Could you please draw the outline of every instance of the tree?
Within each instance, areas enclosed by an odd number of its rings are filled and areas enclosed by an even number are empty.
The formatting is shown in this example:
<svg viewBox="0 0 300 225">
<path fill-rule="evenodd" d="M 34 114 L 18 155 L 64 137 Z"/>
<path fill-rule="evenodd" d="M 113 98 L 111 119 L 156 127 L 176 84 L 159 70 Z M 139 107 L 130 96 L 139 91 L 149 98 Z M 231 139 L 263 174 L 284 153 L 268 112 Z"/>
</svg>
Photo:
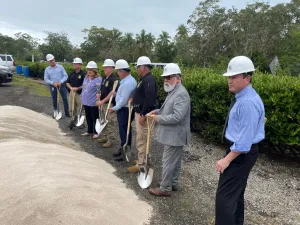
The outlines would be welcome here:
<svg viewBox="0 0 300 225">
<path fill-rule="evenodd" d="M 153 54 L 155 39 L 155 37 L 150 33 L 147 34 L 145 30 L 143 30 L 145 29 L 141 30 L 140 34 L 137 34 L 136 36 L 137 52 L 139 56 L 146 56 L 151 57 Z"/>
<path fill-rule="evenodd" d="M 123 37 L 122 38 L 120 45 L 121 54 L 122 58 L 123 58 L 129 62 L 134 62 L 137 56 L 136 51 L 136 42 L 134 38 L 132 33 L 125 33 Z"/>
<path fill-rule="evenodd" d="M 178 26 L 177 31 L 177 32 L 174 39 L 175 41 L 174 46 L 175 44 L 176 52 L 176 56 L 175 61 L 176 61 L 182 64 L 187 65 L 191 64 L 190 51 L 190 40 L 187 27 L 183 24 L 182 24 Z"/>
<path fill-rule="evenodd" d="M 59 61 L 64 61 L 64 59 L 65 59 L 69 61 L 73 60 L 71 55 L 73 47 L 66 33 L 58 33 L 50 32 L 46 31 L 47 37 L 43 40 L 45 40 L 45 43 L 40 45 L 39 48 L 41 52 L 42 52 L 44 56 L 50 53 L 54 55 L 56 60 Z"/>
<path fill-rule="evenodd" d="M 83 38 L 86 40 L 81 44 L 81 47 L 83 51 L 86 58 L 86 59 L 95 61 L 98 60 L 103 61 L 108 58 L 110 58 L 116 60 L 118 57 L 120 49 L 120 45 L 122 38 L 122 32 L 115 28 L 111 30 L 106 29 L 102 27 L 99 28 L 95 26 L 93 26 L 89 29 L 84 29 L 83 32 L 87 34 L 87 37 Z"/>
<path fill-rule="evenodd" d="M 161 62 L 167 63 L 172 62 L 172 61 L 175 56 L 175 51 L 173 42 L 171 42 L 171 38 L 167 32 L 164 31 L 160 34 L 155 46 L 156 55 L 157 59 Z"/>
<path fill-rule="evenodd" d="M 38 46 L 38 39 L 32 38 L 29 34 L 20 32 L 15 34 L 15 39 L 16 55 L 16 59 L 19 60 L 31 60 L 32 55 L 33 55 L 38 58 L 40 58 L 42 53 L 37 50 Z"/>
</svg>

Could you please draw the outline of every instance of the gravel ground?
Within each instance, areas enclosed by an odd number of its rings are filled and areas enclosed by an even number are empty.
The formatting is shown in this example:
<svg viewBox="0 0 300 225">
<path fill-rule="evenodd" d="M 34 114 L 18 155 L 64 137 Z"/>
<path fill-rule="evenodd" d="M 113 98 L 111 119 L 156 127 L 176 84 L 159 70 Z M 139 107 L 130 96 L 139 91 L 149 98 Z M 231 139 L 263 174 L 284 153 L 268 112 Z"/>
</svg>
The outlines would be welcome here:
<svg viewBox="0 0 300 225">
<path fill-rule="evenodd" d="M 137 183 L 136 174 L 130 174 L 126 173 L 126 167 L 131 164 L 124 162 L 115 162 L 110 154 L 118 148 L 105 149 L 90 138 L 79 136 L 85 131 L 81 129 L 77 129 L 70 131 L 67 127 L 69 119 L 64 118 L 58 122 L 62 130 L 76 142 L 80 145 L 82 150 L 106 161 L 116 168 L 116 175 L 121 178 L 128 187 L 134 190 L 141 199 L 150 203 L 154 209 L 154 213 L 151 219 L 151 224 L 155 225 L 214 224 L 214 200 L 218 179 L 218 175 L 215 170 L 215 162 L 223 156 L 224 150 L 222 147 L 214 145 L 203 140 L 195 134 L 193 134 L 192 143 L 184 149 L 183 166 L 181 176 L 181 189 L 177 192 L 172 193 L 172 198 L 158 198 L 150 195 L 147 190 L 141 190 Z M 246 209 L 245 222 L 246 225 L 258 225 L 262 224 L 267 225 L 300 225 L 300 167 L 299 163 L 288 160 L 260 155 L 260 156 L 250 175 L 245 197 L 245 205 Z M 47 97 L 41 97 L 29 94 L 28 88 L 11 85 L 0 86 L 0 105 L 16 105 L 21 106 L 52 116 L 52 106 L 51 99 Z M 153 186 L 159 182 L 161 173 L 161 168 L 162 146 L 155 141 L 152 141 L 151 150 L 152 163 L 154 164 L 154 175 Z M 136 152 L 134 146 L 133 147 L 134 154 Z"/>
</svg>

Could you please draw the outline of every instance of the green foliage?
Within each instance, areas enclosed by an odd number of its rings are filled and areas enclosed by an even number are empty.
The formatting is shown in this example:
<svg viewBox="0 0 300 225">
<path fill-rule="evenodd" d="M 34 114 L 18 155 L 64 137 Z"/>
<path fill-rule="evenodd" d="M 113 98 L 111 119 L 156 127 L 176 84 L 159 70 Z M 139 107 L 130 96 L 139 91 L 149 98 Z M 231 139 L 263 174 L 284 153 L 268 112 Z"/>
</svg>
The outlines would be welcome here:
<svg viewBox="0 0 300 225">
<path fill-rule="evenodd" d="M 44 56 L 45 56 L 50 53 L 54 55 L 56 59 L 57 60 L 61 61 L 68 60 L 72 60 L 71 54 L 73 47 L 66 33 L 62 33 L 46 32 L 47 36 L 45 39 L 45 43 L 39 46 L 40 51 L 42 52 Z"/>
<path fill-rule="evenodd" d="M 275 144 L 300 145 L 300 116 L 298 112 L 300 111 L 300 80 L 296 77 L 283 75 L 283 71 L 279 71 L 277 76 L 256 72 L 253 78 L 253 86 L 261 97 L 264 102 L 267 120 L 266 127 L 266 138 L 270 143 Z M 205 138 L 220 142 L 225 119 L 229 108 L 231 96 L 228 90 L 226 78 L 222 76 L 223 71 L 219 68 L 217 73 L 211 69 L 193 67 L 195 68 L 182 68 L 182 83 L 186 88 L 190 94 L 192 105 L 192 126 L 199 125 L 199 133 Z M 31 75 L 38 77 L 43 79 L 44 69 L 49 65 L 46 63 L 38 63 L 18 62 L 19 65 L 24 65 L 29 66 Z M 159 86 L 159 99 L 161 105 L 166 97 L 166 94 L 163 89 L 162 69 L 156 68 L 151 71 L 156 78 Z M 135 67 L 131 67 L 131 73 L 138 83 L 140 79 L 136 72 Z M 72 64 L 62 64 L 69 75 L 73 69 Z M 99 62 L 99 73 L 104 76 L 103 68 Z M 81 69 L 85 70 L 85 64 Z"/>
</svg>

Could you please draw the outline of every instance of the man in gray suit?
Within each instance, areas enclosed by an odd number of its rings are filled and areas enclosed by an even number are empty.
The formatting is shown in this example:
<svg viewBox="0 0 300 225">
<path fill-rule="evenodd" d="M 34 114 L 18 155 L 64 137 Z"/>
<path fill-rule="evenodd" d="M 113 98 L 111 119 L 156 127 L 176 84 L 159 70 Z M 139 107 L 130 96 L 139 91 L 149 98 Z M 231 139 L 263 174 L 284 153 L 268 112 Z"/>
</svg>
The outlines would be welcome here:
<svg viewBox="0 0 300 225">
<path fill-rule="evenodd" d="M 162 180 L 159 188 L 150 188 L 149 192 L 156 196 L 164 196 L 169 197 L 172 190 L 174 191 L 178 190 L 178 181 L 180 173 L 182 156 L 183 150 L 183 146 L 188 144 L 190 139 L 190 115 L 191 107 L 189 94 L 181 83 L 181 71 L 178 65 L 173 63 L 169 63 L 165 67 L 162 75 L 164 79 L 164 89 L 168 94 L 161 108 L 150 112 L 148 116 L 154 117 L 157 124 L 156 138 L 158 142 L 164 145 L 164 149 L 162 162 L 163 162 Z"/>
</svg>

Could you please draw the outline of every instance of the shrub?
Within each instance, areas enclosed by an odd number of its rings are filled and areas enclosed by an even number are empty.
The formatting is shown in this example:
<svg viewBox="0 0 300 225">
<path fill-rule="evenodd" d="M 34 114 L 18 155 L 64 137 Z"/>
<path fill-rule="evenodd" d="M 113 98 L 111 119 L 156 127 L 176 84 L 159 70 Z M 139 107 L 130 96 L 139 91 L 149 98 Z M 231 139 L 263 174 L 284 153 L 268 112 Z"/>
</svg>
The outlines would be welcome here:
<svg viewBox="0 0 300 225">
<path fill-rule="evenodd" d="M 264 102 L 267 120 L 266 125 L 266 138 L 265 142 L 277 146 L 285 146 L 284 149 L 292 149 L 293 154 L 300 154 L 299 146 L 300 144 L 300 103 L 300 80 L 296 77 L 279 74 L 278 76 L 256 72 L 253 78 L 252 84 Z M 197 132 L 202 136 L 206 138 L 220 143 L 225 120 L 230 104 L 231 95 L 228 90 L 226 78 L 210 69 L 192 68 L 183 68 L 182 73 L 182 82 L 190 94 L 192 105 L 191 124 L 193 128 L 197 128 Z M 166 94 L 163 89 L 163 80 L 160 75 L 162 74 L 162 69 L 154 69 L 152 74 L 156 77 L 159 87 L 159 99 L 161 104 L 164 101 Z M 46 63 L 28 63 L 31 73 L 43 79 L 44 70 L 48 64 Z M 72 65 L 63 65 L 69 75 L 72 70 Z M 133 66 L 131 74 L 139 81 L 139 78 L 134 67 Z M 104 74 L 101 65 L 99 65 L 100 73 Z"/>
</svg>

